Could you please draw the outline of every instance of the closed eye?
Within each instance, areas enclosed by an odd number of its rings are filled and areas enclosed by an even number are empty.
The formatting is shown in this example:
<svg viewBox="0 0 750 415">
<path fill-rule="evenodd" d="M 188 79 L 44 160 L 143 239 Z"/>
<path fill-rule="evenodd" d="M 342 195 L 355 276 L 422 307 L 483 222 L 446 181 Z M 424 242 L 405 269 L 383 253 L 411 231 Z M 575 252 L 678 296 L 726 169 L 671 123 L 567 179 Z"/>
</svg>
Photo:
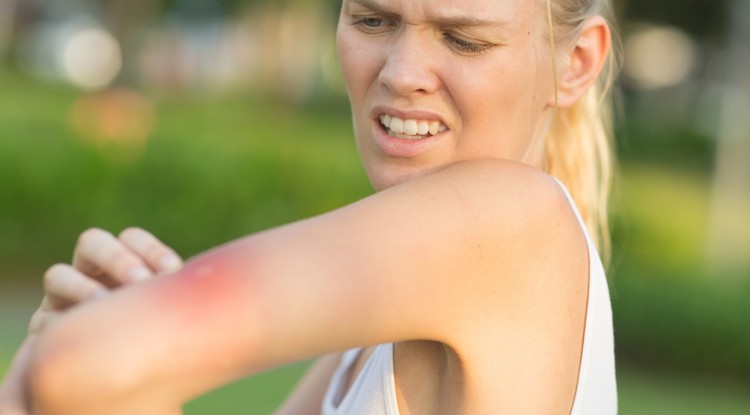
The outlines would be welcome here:
<svg viewBox="0 0 750 415">
<path fill-rule="evenodd" d="M 477 54 L 488 50 L 496 45 L 491 43 L 471 41 L 461 38 L 450 32 L 444 32 L 443 36 L 447 43 L 448 42 L 451 47 L 458 52 L 468 54 Z"/>
</svg>

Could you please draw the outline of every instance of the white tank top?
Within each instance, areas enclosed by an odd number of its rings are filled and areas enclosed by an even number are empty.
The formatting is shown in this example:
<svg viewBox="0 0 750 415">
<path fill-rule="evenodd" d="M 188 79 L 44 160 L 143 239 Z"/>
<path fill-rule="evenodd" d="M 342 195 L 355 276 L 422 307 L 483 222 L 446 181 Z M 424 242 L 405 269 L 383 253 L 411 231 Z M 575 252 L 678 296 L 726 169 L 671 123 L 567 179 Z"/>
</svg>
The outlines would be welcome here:
<svg viewBox="0 0 750 415">
<path fill-rule="evenodd" d="M 580 364 L 578 383 L 571 415 L 608 415 L 617 413 L 617 399 L 614 356 L 614 343 L 610 296 L 604 270 L 596 248 L 593 243 L 567 189 L 561 185 L 569 201 L 586 236 L 590 259 L 589 288 L 582 356 Z M 344 390 L 355 360 L 362 349 L 353 349 L 344 353 L 341 361 L 332 378 L 322 404 L 321 415 L 350 415 L 354 414 L 381 415 L 398 415 L 393 364 L 393 343 L 388 343 L 376 346 L 345 397 Z"/>
</svg>

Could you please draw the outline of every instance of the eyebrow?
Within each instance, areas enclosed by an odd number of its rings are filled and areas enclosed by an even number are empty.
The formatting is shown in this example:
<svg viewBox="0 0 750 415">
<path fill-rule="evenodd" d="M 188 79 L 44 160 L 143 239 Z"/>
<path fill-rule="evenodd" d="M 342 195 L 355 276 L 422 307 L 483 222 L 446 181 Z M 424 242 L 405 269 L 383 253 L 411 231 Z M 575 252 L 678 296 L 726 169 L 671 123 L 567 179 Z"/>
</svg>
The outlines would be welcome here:
<svg viewBox="0 0 750 415">
<path fill-rule="evenodd" d="M 458 13 L 454 16 L 444 16 L 435 18 L 434 22 L 447 27 L 489 27 L 506 26 L 505 22 L 493 20 L 486 20 L 474 16 Z M 373 0 L 352 0 L 350 1 L 357 4 L 372 11 L 391 16 L 397 16 L 397 14 L 387 10 L 382 6 Z"/>
</svg>

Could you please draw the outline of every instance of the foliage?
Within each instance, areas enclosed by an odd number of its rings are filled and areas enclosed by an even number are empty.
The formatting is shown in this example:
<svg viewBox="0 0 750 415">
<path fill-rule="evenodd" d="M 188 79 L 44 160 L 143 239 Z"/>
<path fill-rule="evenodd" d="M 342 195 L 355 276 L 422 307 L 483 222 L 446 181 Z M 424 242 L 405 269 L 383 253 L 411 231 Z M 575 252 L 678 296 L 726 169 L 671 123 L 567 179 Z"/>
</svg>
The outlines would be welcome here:
<svg viewBox="0 0 750 415">
<path fill-rule="evenodd" d="M 184 415 L 235 415 L 240 413 L 255 414 L 271 414 L 285 398 L 296 382 L 308 367 L 308 363 L 299 363 L 246 379 L 237 382 L 188 403 L 184 409 Z"/>
<path fill-rule="evenodd" d="M 79 95 L 71 90 L 42 88 L 16 75 L 4 74 L 1 83 L 8 85 L 0 102 L 0 198 L 0 260 L 21 269 L 32 267 L 34 263 L 66 260 L 78 234 L 87 227 L 98 226 L 117 232 L 127 226 L 138 225 L 152 230 L 184 254 L 189 255 L 247 233 L 335 208 L 370 192 L 353 144 L 346 107 L 337 102 L 318 110 L 302 113 L 284 106 L 247 97 L 231 98 L 218 102 L 206 97 L 179 97 L 163 98 L 156 101 L 157 127 L 142 153 L 117 143 L 95 144 L 75 135 L 66 121 L 69 109 Z"/>
<path fill-rule="evenodd" d="M 624 14 L 628 20 L 633 21 L 641 20 L 675 25 L 695 35 L 702 37 L 711 37 L 716 38 L 721 36 L 725 30 L 731 4 L 729 0 L 717 0 L 709 2 L 701 0 L 684 0 L 678 3 L 667 0 L 620 0 L 624 7 Z"/>
<path fill-rule="evenodd" d="M 617 219 L 615 246 L 616 257 L 610 282 L 615 320 L 617 355 L 632 362 L 663 369 L 709 373 L 750 380 L 750 336 L 746 316 L 750 315 L 750 304 L 745 300 L 750 294 L 750 282 L 747 275 L 712 272 L 704 263 L 709 203 L 709 184 L 706 176 L 693 169 L 631 163 L 624 166 L 617 205 L 620 209 Z"/>
<path fill-rule="evenodd" d="M 750 282 L 744 280 L 728 282 L 715 279 L 698 278 L 694 275 L 669 275 L 657 274 L 635 266 L 630 266 L 618 272 L 621 276 L 614 285 L 614 297 L 613 302 L 616 333 L 617 352 L 619 357 L 650 367 L 688 372 L 707 373 L 750 380 L 750 334 L 746 317 L 750 314 L 750 304 L 745 300 L 750 294 Z"/>
</svg>

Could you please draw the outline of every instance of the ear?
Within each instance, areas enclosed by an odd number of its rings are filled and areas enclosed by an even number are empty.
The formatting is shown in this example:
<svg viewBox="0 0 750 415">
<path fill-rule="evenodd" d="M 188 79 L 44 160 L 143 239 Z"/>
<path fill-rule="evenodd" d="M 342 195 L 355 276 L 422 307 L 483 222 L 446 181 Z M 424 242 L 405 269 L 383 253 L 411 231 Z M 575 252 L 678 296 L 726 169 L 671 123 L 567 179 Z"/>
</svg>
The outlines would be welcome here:
<svg viewBox="0 0 750 415">
<path fill-rule="evenodd" d="M 565 59 L 565 64 L 559 72 L 558 97 L 558 108 L 568 108 L 575 104 L 595 83 L 606 61 L 611 45 L 611 35 L 609 27 L 605 19 L 601 16 L 594 16 L 588 18 L 585 22 L 580 35 Z"/>
</svg>

